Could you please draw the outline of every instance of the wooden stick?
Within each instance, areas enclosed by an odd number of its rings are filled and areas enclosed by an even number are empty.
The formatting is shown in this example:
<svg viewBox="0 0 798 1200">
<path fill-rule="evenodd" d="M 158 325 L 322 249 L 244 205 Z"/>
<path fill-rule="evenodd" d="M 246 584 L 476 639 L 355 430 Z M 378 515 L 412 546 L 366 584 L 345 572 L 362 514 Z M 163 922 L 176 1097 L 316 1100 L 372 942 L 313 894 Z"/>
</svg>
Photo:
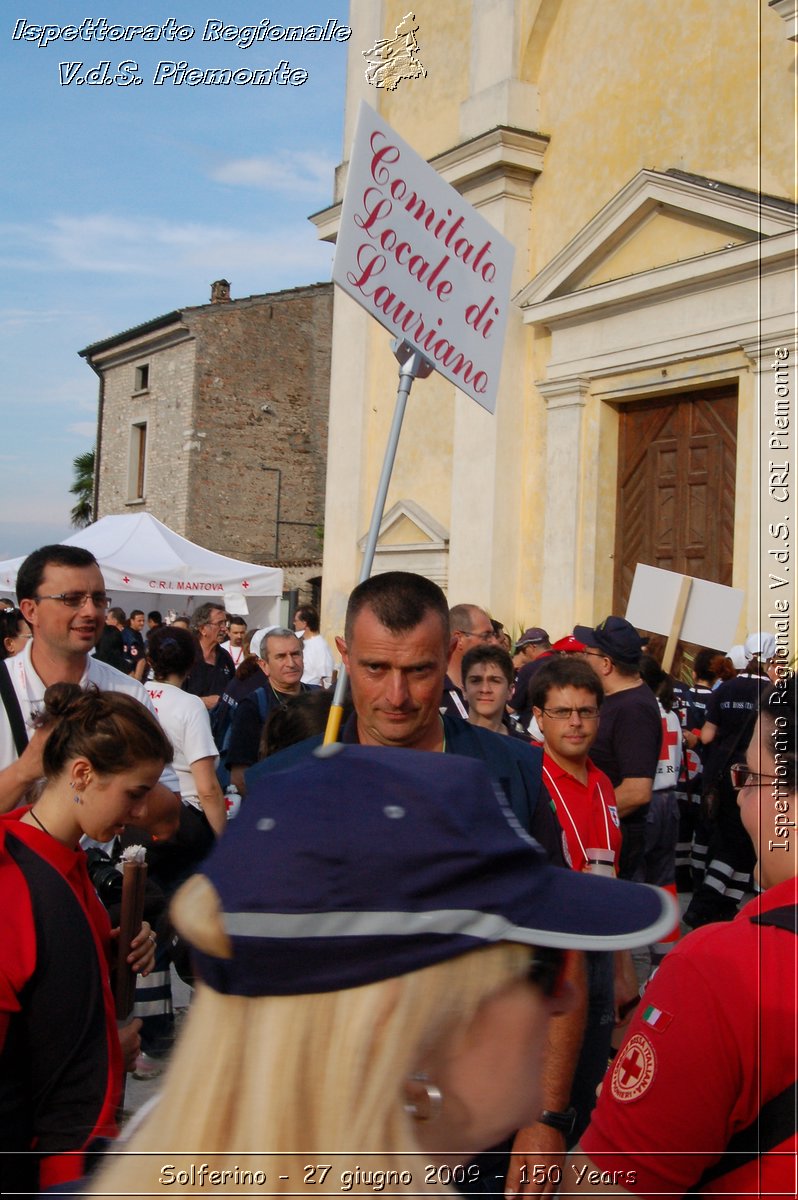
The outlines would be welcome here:
<svg viewBox="0 0 798 1200">
<path fill-rule="evenodd" d="M 131 943 L 140 930 L 142 924 L 147 867 L 142 846 L 138 848 L 141 853 L 140 859 L 131 857 L 124 861 L 122 897 L 115 983 L 115 1004 L 117 1020 L 123 1020 L 128 1017 L 133 1007 L 137 976 L 126 960 L 130 952 Z"/>
<path fill-rule="evenodd" d="M 675 608 L 670 632 L 663 656 L 662 669 L 666 672 L 670 673 L 678 642 L 680 638 L 685 613 L 692 585 L 692 578 L 684 575 L 680 588 Z"/>
</svg>

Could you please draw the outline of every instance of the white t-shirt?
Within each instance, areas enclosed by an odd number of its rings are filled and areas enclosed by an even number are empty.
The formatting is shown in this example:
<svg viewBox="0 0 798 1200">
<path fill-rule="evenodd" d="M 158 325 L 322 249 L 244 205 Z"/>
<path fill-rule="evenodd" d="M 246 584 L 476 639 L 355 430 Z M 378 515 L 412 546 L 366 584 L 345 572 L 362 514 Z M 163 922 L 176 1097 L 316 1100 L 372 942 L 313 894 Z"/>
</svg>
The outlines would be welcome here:
<svg viewBox="0 0 798 1200">
<path fill-rule="evenodd" d="M 223 643 L 223 647 L 231 657 L 236 668 L 240 665 L 244 658 L 245 654 L 244 646 L 242 645 L 234 646 L 229 640 Z"/>
<path fill-rule="evenodd" d="M 32 666 L 31 655 L 33 641 L 29 639 L 23 651 L 4 662 L 15 688 L 29 737 L 34 733 L 33 717 L 42 709 L 46 687 Z M 129 694 L 154 713 L 154 708 L 143 685 L 133 678 L 91 655 L 87 657 L 86 666 L 80 685 L 85 688 L 90 683 L 105 691 L 113 691 Z M 5 706 L 0 703 L 0 769 L 5 769 L 18 758 Z M 166 766 L 160 781 L 171 790 L 178 791 L 177 777 L 171 767 Z"/>
<path fill-rule="evenodd" d="M 153 680 L 144 685 L 160 722 L 172 742 L 174 749 L 173 765 L 179 780 L 179 789 L 183 802 L 201 810 L 195 782 L 191 770 L 191 764 L 200 759 L 213 757 L 215 766 L 218 761 L 218 753 L 211 731 L 209 712 L 200 697 L 188 694 L 173 684 Z"/>
<path fill-rule="evenodd" d="M 333 658 L 325 640 L 319 635 L 308 638 L 306 634 L 302 639 L 304 667 L 301 683 L 329 686 L 333 672 Z"/>
<path fill-rule="evenodd" d="M 666 713 L 661 703 L 658 701 L 663 727 L 663 737 L 662 746 L 653 784 L 653 790 L 663 790 L 667 788 L 674 788 L 678 783 L 682 760 L 682 730 L 678 715 L 672 711 Z"/>
</svg>

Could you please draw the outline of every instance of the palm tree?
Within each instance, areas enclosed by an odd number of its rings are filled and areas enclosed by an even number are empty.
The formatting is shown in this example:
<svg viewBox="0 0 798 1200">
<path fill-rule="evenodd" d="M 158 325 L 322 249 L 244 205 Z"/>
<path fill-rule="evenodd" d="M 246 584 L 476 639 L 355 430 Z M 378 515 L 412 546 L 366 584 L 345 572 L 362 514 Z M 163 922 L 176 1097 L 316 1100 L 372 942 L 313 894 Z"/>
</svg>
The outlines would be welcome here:
<svg viewBox="0 0 798 1200">
<path fill-rule="evenodd" d="M 71 510 L 71 524 L 78 529 L 88 526 L 93 520 L 94 473 L 95 469 L 95 447 L 80 454 L 73 459 L 74 481 L 70 489 L 70 493 L 78 497 L 77 502 Z"/>
</svg>

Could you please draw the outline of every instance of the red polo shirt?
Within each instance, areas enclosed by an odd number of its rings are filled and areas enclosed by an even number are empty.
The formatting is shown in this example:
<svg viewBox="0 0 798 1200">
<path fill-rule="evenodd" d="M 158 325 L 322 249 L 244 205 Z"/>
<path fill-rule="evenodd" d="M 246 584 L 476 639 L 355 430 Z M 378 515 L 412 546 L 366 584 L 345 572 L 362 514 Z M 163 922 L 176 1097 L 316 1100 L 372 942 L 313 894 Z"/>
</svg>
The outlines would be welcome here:
<svg viewBox="0 0 798 1200">
<path fill-rule="evenodd" d="M 797 881 L 793 878 L 769 889 L 745 907 L 733 921 L 708 925 L 693 932 L 672 949 L 648 987 L 603 1088 L 581 1147 L 601 1171 L 618 1171 L 617 1181 L 630 1193 L 644 1197 L 682 1196 L 687 1192 L 735 1196 L 796 1195 L 796 1119 L 794 1097 L 798 1043 L 796 992 L 798 942 L 794 930 Z"/>
<path fill-rule="evenodd" d="M 586 863 L 586 850 L 592 848 L 612 850 L 617 868 L 621 845 L 621 835 L 614 791 L 609 778 L 588 759 L 586 764 L 588 776 L 586 785 L 561 767 L 544 750 L 543 769 L 543 781 L 555 805 L 557 816 L 564 832 L 572 866 L 576 870 L 583 870 Z"/>
</svg>

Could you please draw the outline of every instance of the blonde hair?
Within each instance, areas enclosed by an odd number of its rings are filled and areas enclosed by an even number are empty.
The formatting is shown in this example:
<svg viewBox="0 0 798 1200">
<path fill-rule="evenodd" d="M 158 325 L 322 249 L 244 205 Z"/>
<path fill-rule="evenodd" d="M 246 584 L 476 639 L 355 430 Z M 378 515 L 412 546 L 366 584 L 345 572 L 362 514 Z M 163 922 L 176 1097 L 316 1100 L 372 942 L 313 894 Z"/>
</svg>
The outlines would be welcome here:
<svg viewBox="0 0 798 1200">
<path fill-rule="evenodd" d="M 170 1163 L 206 1162 L 212 1168 L 268 1171 L 268 1191 L 296 1191 L 303 1178 L 295 1165 L 314 1162 L 316 1158 L 345 1152 L 345 1165 L 413 1173 L 413 1191 L 442 1191 L 425 1183 L 412 1117 L 405 1111 L 405 1083 L 422 1065 L 424 1055 L 445 1037 L 467 1027 L 481 1003 L 507 983 L 524 975 L 529 967 L 529 947 L 499 943 L 402 976 L 336 992 L 292 996 L 226 997 L 200 984 L 156 1107 L 124 1147 L 128 1154 L 101 1170 L 93 1191 L 100 1194 L 155 1191 L 166 1154 Z M 178 893 L 172 911 L 176 926 L 196 943 L 194 922 L 212 887 L 198 875 Z M 325 1190 L 342 1191 L 336 1159 L 333 1165 Z M 202 941 L 220 946 L 218 927 L 209 937 L 207 923 Z M 180 1183 L 170 1179 L 169 1194 L 181 1194 Z M 196 1191 L 187 1181 L 185 1191 Z"/>
</svg>

